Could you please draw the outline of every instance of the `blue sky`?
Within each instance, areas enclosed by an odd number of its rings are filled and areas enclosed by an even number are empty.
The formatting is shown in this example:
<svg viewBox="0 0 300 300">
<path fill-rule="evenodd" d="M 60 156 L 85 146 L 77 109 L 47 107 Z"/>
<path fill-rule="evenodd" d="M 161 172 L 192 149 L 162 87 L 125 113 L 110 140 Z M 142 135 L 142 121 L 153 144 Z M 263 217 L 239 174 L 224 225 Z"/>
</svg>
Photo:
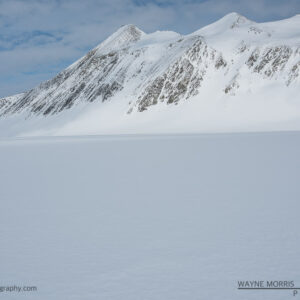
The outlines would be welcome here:
<svg viewBox="0 0 300 300">
<path fill-rule="evenodd" d="M 124 24 L 134 24 L 146 32 L 152 32 L 158 30 L 173 30 L 183 34 L 189 33 L 217 20 L 226 14 L 235 11 L 254 21 L 261 22 L 281 19 L 293 16 L 300 13 L 300 0 L 162 0 L 0 0 L 0 97 L 6 96 L 25 91 L 50 78 L 83 55 Z"/>
</svg>

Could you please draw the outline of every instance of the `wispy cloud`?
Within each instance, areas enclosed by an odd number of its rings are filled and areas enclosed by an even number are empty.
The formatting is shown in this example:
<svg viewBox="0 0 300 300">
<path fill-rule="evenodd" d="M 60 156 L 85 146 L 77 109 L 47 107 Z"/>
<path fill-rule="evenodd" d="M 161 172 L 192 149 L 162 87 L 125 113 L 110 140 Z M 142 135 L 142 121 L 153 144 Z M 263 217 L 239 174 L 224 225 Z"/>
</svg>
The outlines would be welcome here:
<svg viewBox="0 0 300 300">
<path fill-rule="evenodd" d="M 157 30 L 173 30 L 184 34 L 196 30 L 205 25 L 216 20 L 229 12 L 236 11 L 256 21 L 268 21 L 288 17 L 300 12 L 300 0 L 287 0 L 283 1 L 275 0 L 183 0 L 50 0 L 0 0 L 0 97 L 20 92 L 32 88 L 41 81 L 51 77 L 77 59 L 99 43 L 123 24 L 133 23 L 146 32 L 151 32 Z"/>
</svg>

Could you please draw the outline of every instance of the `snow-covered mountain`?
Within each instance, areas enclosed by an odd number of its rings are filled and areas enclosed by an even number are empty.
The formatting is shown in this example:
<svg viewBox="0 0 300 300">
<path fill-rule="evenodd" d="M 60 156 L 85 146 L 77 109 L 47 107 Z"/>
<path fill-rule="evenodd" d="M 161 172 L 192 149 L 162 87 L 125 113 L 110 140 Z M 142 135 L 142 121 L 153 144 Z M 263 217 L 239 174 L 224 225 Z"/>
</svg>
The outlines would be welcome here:
<svg viewBox="0 0 300 300">
<path fill-rule="evenodd" d="M 124 26 L 90 52 L 52 79 L 25 93 L 10 97 L 0 99 L 0 136 L 126 133 L 230 131 L 287 130 L 300 130 L 300 15 L 281 21 L 265 23 L 256 23 L 236 13 L 231 13 L 218 21 L 191 34 L 187 35 L 166 31 L 147 34 L 133 25 Z"/>
</svg>

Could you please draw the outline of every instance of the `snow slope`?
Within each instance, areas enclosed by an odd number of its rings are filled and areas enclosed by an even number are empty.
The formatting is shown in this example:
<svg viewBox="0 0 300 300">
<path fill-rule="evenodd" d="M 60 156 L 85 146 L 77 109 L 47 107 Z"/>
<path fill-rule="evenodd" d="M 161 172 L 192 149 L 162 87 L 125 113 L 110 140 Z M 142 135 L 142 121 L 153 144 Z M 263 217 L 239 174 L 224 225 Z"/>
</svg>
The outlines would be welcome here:
<svg viewBox="0 0 300 300">
<path fill-rule="evenodd" d="M 299 181 L 300 159 L 300 133 L 268 133 L 264 134 L 245 134 L 152 136 L 62 137 L 0 140 L 0 264 L 1 286 L 37 286 L 37 292 L 10 292 L 0 293 L 0 299 L 63 300 L 141 300 L 223 299 L 240 300 L 279 300 L 292 298 L 292 290 L 237 291 L 237 280 L 293 280 L 299 288 L 300 255 Z"/>
<path fill-rule="evenodd" d="M 255 23 L 236 13 L 231 13 L 220 20 L 193 33 L 185 36 L 172 32 L 158 32 L 146 34 L 132 24 L 124 26 L 85 56 L 52 79 L 26 93 L 13 97 L 0 99 L 0 136 L 65 135 L 92 134 L 196 132 L 300 130 L 300 15 L 288 19 L 269 23 Z"/>
</svg>

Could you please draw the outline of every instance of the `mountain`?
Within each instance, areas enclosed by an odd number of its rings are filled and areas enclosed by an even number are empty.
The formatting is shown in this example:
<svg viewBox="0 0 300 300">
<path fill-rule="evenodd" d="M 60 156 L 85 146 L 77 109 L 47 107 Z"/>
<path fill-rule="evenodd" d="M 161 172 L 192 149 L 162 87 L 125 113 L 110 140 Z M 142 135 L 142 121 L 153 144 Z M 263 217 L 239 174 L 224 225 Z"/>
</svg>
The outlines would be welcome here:
<svg viewBox="0 0 300 300">
<path fill-rule="evenodd" d="M 115 133 L 143 133 L 235 131 L 300 130 L 300 15 L 280 21 L 264 23 L 256 23 L 236 13 L 231 13 L 214 23 L 188 35 L 183 35 L 168 31 L 158 31 L 148 35 L 133 25 L 124 26 L 82 58 L 64 70 L 52 79 L 25 93 L 0 99 L 0 136 L 100 134 Z"/>
</svg>

